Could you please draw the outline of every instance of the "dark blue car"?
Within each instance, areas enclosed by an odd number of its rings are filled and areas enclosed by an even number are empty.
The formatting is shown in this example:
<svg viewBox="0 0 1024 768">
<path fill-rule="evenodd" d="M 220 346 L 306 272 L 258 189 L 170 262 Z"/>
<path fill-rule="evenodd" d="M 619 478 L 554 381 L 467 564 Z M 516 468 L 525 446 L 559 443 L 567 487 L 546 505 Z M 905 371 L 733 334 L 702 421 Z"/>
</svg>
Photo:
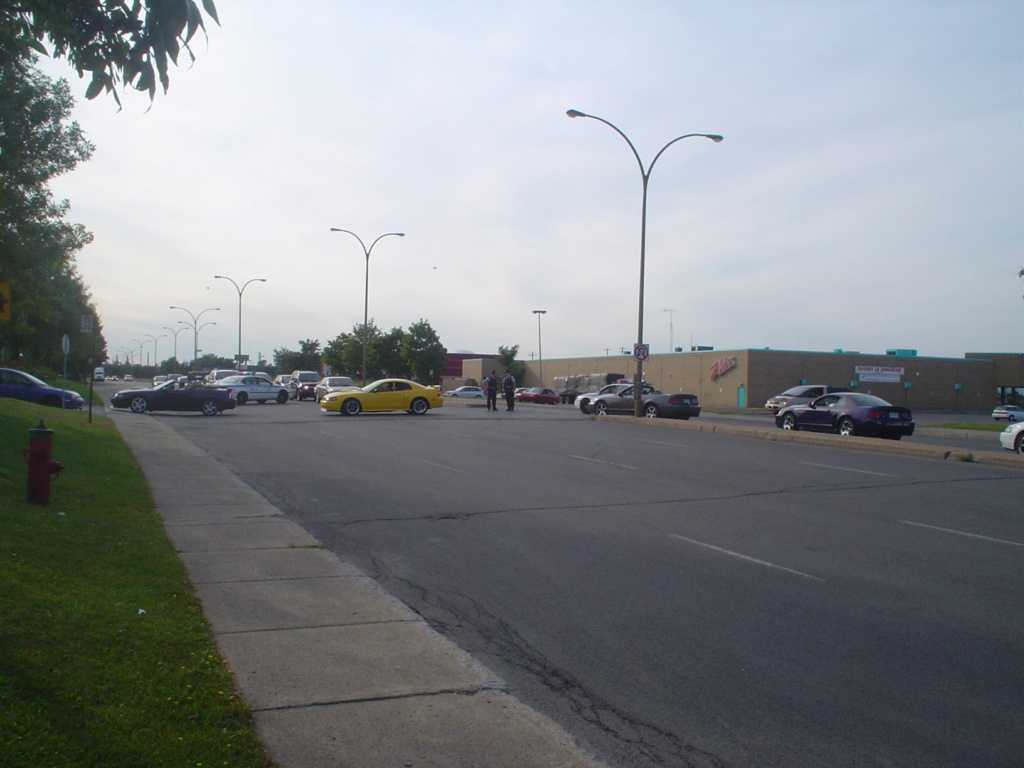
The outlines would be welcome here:
<svg viewBox="0 0 1024 768">
<path fill-rule="evenodd" d="M 0 368 L 0 397 L 4 397 L 22 400 L 47 406 L 60 407 L 71 409 L 81 409 L 84 405 L 84 399 L 76 392 L 53 387 L 40 379 L 27 373 L 12 369 Z"/>
<path fill-rule="evenodd" d="M 895 406 L 876 396 L 858 393 L 845 392 L 828 394 L 818 398 L 807 404 L 785 407 L 777 413 L 775 420 L 778 427 L 789 430 L 809 430 L 830 432 L 842 435 L 858 435 L 899 440 L 903 436 L 913 435 L 915 425 L 911 411 L 901 406 Z"/>
</svg>

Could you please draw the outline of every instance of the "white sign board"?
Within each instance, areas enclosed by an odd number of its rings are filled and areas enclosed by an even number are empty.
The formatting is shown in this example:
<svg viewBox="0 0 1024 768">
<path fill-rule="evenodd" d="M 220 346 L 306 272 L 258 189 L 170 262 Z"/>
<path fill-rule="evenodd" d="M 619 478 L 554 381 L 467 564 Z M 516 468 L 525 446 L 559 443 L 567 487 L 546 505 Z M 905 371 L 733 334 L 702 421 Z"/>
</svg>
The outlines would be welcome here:
<svg viewBox="0 0 1024 768">
<path fill-rule="evenodd" d="M 898 383 L 905 372 L 904 367 L 870 366 L 856 366 L 855 371 L 860 381 L 869 382 L 879 382 Z"/>
</svg>

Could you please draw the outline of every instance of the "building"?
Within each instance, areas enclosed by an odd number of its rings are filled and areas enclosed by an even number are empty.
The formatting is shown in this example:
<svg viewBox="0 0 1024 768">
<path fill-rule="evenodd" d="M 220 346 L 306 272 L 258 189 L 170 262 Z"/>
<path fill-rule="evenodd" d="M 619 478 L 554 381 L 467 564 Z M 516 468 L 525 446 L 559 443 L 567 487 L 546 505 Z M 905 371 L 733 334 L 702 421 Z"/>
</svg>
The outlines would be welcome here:
<svg viewBox="0 0 1024 768">
<path fill-rule="evenodd" d="M 876 395 L 894 404 L 918 410 L 985 411 L 1002 402 L 1024 401 L 1024 354 L 992 353 L 967 353 L 964 358 L 919 357 L 914 350 L 889 350 L 884 354 L 868 354 L 838 350 L 831 353 L 764 349 L 742 349 L 726 351 L 708 350 L 652 355 L 644 366 L 644 378 L 660 391 L 695 393 L 704 407 L 762 408 L 768 398 L 801 383 L 847 386 L 856 391 Z M 551 385 L 554 377 L 590 373 L 625 371 L 629 377 L 635 372 L 635 363 L 630 355 L 543 360 L 544 383 L 539 380 L 539 361 L 522 361 L 527 372 L 523 386 Z M 481 380 L 494 364 L 494 358 L 463 358 L 461 378 Z"/>
</svg>

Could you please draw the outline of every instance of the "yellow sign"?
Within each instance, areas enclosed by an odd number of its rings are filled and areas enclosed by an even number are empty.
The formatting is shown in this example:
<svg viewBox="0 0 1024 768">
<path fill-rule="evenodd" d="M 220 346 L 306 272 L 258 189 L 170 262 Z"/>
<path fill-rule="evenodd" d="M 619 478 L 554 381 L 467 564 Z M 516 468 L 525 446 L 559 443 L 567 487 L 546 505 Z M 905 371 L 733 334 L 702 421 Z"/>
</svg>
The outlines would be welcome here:
<svg viewBox="0 0 1024 768">
<path fill-rule="evenodd" d="M 10 322 L 11 317 L 10 284 L 0 283 L 0 322 Z"/>
</svg>

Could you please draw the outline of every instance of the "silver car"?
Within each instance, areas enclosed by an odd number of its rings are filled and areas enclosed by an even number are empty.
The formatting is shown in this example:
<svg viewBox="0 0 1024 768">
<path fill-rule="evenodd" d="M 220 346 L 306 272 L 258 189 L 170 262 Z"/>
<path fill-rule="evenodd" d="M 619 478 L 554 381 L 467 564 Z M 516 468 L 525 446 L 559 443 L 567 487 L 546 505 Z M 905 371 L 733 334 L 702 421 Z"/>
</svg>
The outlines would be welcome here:
<svg viewBox="0 0 1024 768">
<path fill-rule="evenodd" d="M 793 387 L 769 399 L 765 404 L 765 408 L 774 414 L 784 407 L 806 404 L 817 398 L 830 393 L 849 391 L 847 387 L 820 385 L 803 385 Z"/>
<path fill-rule="evenodd" d="M 1024 409 L 1016 405 L 1001 405 L 994 408 L 991 415 L 994 420 L 1006 420 L 1010 422 L 1024 421 Z"/>
</svg>

